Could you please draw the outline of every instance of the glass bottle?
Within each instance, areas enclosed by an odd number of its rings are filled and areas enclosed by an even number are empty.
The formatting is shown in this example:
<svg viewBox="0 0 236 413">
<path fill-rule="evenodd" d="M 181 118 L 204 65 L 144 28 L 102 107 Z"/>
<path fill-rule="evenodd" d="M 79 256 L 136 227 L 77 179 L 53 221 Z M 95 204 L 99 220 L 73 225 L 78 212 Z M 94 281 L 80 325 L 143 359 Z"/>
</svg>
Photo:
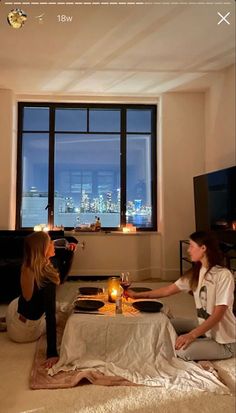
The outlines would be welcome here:
<svg viewBox="0 0 236 413">
<path fill-rule="evenodd" d="M 122 312 L 122 288 L 119 286 L 117 293 L 116 300 L 115 305 L 116 303 L 116 314 L 122 314 L 123 310 Z"/>
</svg>

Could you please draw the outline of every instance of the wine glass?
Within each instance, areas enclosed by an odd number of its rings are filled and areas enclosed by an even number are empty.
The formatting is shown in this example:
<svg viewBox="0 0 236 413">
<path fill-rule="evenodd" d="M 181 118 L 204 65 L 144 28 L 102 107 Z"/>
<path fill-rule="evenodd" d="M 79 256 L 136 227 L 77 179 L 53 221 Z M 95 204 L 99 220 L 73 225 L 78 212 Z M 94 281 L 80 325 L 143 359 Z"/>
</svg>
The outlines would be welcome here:
<svg viewBox="0 0 236 413">
<path fill-rule="evenodd" d="M 128 300 L 128 296 L 127 296 L 126 292 L 130 286 L 132 282 L 131 279 L 130 273 L 128 272 L 123 272 L 122 274 L 121 272 L 121 277 L 120 284 L 123 289 L 123 295 L 126 299 L 127 300 Z"/>
</svg>

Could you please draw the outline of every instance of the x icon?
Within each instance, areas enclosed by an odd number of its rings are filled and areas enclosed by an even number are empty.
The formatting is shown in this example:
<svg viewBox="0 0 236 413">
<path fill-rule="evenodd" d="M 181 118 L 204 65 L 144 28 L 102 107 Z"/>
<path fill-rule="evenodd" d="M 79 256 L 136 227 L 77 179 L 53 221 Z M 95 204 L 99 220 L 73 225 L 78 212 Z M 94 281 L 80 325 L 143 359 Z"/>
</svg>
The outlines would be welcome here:
<svg viewBox="0 0 236 413">
<path fill-rule="evenodd" d="M 230 14 L 230 12 L 229 12 L 224 16 L 219 12 L 216 13 L 221 17 L 221 19 L 218 23 L 219 26 L 222 22 L 224 22 L 229 25 L 230 25 L 230 23 L 227 19 L 227 18 Z"/>
</svg>

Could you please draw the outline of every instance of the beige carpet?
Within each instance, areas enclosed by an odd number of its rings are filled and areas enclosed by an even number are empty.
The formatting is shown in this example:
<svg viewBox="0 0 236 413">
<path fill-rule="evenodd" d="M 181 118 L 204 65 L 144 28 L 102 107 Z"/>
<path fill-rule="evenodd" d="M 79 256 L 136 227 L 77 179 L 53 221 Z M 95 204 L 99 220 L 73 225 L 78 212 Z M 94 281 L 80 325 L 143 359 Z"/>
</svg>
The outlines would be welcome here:
<svg viewBox="0 0 236 413">
<path fill-rule="evenodd" d="M 0 364 L 1 374 L 0 397 L 0 413 L 114 413 L 200 413 L 235 413 L 235 398 L 231 395 L 220 395 L 194 390 L 190 393 L 175 391 L 170 392 L 162 388 L 114 386 L 110 387 L 85 384 L 74 388 L 46 390 L 29 390 L 29 378 L 36 347 L 36 343 L 16 344 L 8 340 L 7 333 L 0 333 Z M 177 316 L 194 317 L 194 305 L 191 296 L 183 294 L 166 299 L 168 305 Z M 230 359 L 223 362 L 217 362 L 227 378 L 229 384 L 234 388 L 234 360 Z M 59 291 L 59 299 L 66 300 L 74 294 L 75 283 L 67 283 L 66 290 Z M 157 285 L 149 285 L 155 289 Z M 2 308 L 1 315 L 5 315 Z"/>
</svg>

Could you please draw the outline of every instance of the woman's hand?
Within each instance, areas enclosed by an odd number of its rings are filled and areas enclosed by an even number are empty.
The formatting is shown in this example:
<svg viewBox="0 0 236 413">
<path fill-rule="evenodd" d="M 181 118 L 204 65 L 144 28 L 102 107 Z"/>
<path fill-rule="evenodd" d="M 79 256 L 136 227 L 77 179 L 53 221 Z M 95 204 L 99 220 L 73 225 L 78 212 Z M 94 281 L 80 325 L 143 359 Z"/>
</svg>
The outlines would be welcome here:
<svg viewBox="0 0 236 413">
<path fill-rule="evenodd" d="M 50 357 L 52 358 L 48 358 L 43 364 L 43 368 L 44 367 L 47 369 L 51 368 L 52 366 L 58 362 L 59 358 L 60 357 Z"/>
<path fill-rule="evenodd" d="M 190 332 L 189 333 L 178 336 L 176 340 L 175 347 L 176 350 L 180 350 L 182 347 L 184 351 L 195 339 L 194 335 Z"/>
<path fill-rule="evenodd" d="M 125 297 L 129 297 L 134 299 L 136 298 L 136 294 L 133 290 L 132 292 L 132 289 L 127 289 L 129 290 L 124 290 L 123 296 L 124 295 Z"/>
<path fill-rule="evenodd" d="M 182 348 L 185 349 L 198 337 L 202 336 L 220 321 L 224 315 L 226 310 L 227 310 L 227 305 L 219 305 L 214 307 L 214 309 L 212 313 L 205 321 L 190 332 L 186 334 L 180 335 L 177 339 L 175 345 L 175 349 L 178 350 Z"/>
<path fill-rule="evenodd" d="M 67 247 L 67 249 L 74 252 L 76 250 L 77 246 L 77 244 L 73 243 L 69 243 Z"/>
</svg>

